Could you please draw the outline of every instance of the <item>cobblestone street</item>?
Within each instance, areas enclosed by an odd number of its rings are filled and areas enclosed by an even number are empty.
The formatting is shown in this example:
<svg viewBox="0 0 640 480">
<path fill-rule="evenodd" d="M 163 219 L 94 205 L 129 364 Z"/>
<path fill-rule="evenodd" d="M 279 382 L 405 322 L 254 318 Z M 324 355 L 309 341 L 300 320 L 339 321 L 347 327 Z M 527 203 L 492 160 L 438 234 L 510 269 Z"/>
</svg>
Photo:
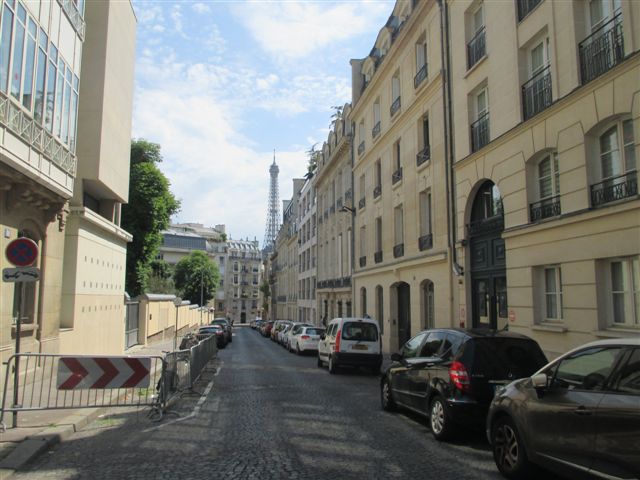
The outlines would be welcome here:
<svg viewBox="0 0 640 480">
<path fill-rule="evenodd" d="M 29 470 L 15 475 L 18 479 L 128 478 L 132 479 L 183 478 L 266 479 L 270 478 L 313 479 L 339 478 L 378 479 L 403 478 L 472 479 L 500 478 L 481 432 L 452 444 L 439 443 L 433 440 L 424 420 L 401 414 L 387 414 L 380 409 L 378 379 L 363 372 L 346 370 L 335 376 L 316 366 L 316 356 L 295 356 L 248 328 L 236 328 L 233 343 L 219 353 L 215 369 L 207 372 L 198 388 L 201 392 L 213 381 L 209 396 L 198 406 L 198 396 L 185 396 L 174 409 L 180 415 L 169 415 L 160 423 L 149 422 L 144 411 L 124 411 L 115 409 L 36 461 Z"/>
</svg>

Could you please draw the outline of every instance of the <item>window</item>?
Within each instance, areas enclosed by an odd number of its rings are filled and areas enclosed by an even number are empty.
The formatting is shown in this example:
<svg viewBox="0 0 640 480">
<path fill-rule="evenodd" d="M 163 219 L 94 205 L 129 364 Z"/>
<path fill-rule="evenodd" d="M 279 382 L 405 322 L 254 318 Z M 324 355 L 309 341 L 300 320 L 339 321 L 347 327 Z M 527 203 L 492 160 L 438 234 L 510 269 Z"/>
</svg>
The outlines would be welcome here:
<svg viewBox="0 0 640 480">
<path fill-rule="evenodd" d="M 401 153 L 401 141 L 399 138 L 395 143 L 393 147 L 393 168 L 394 168 L 392 176 L 392 183 L 394 184 L 402 179 Z"/>
<path fill-rule="evenodd" d="M 381 128 L 380 117 L 380 100 L 379 98 L 374 102 L 373 109 L 373 126 L 372 135 L 375 139 L 380 133 Z"/>
<path fill-rule="evenodd" d="M 603 181 L 591 187 L 591 195 L 592 205 L 596 206 L 629 197 L 637 194 L 637 184 L 635 146 L 633 128 L 633 121 L 629 119 L 617 123 L 604 132 L 599 138 L 599 178 Z"/>
<path fill-rule="evenodd" d="M 474 152 L 486 145 L 489 141 L 489 123 L 488 100 L 488 95 L 487 88 L 484 87 L 473 95 L 473 118 L 476 120 L 471 124 L 472 148 L 472 152 Z"/>
<path fill-rule="evenodd" d="M 416 56 L 416 74 L 414 78 L 414 88 L 416 88 L 426 79 L 427 75 L 427 52 L 426 35 L 423 35 L 415 46 Z"/>
<path fill-rule="evenodd" d="M 401 103 L 400 83 L 400 79 L 399 72 L 397 72 L 392 76 L 391 88 L 391 92 L 392 104 L 390 108 L 390 115 L 392 116 L 400 109 Z"/>
<path fill-rule="evenodd" d="M 432 235 L 431 212 L 431 194 L 430 190 L 426 190 L 419 193 L 419 227 L 420 231 L 419 244 L 419 248 L 421 251 L 432 247 Z"/>
<path fill-rule="evenodd" d="M 365 205 L 365 198 L 366 194 L 365 187 L 365 176 L 364 174 L 360 176 L 359 181 L 359 189 L 360 193 L 359 208 L 363 208 Z"/>
<path fill-rule="evenodd" d="M 531 221 L 534 222 L 544 218 L 560 215 L 560 183 L 558 158 L 558 154 L 555 152 L 544 156 L 537 164 L 535 172 L 537 179 L 537 196 L 538 202 L 532 204 L 530 209 Z"/>
<path fill-rule="evenodd" d="M 382 218 L 377 216 L 375 226 L 375 260 L 377 264 L 382 260 Z"/>
<path fill-rule="evenodd" d="M 394 247 L 394 258 L 401 257 L 404 253 L 404 242 L 403 219 L 403 205 L 400 205 L 394 208 L 394 238 L 395 242 Z"/>
<path fill-rule="evenodd" d="M 529 74 L 529 78 L 526 83 L 522 86 L 523 114 L 525 121 L 551 105 L 552 101 L 551 77 L 549 65 L 549 41 L 547 37 L 533 42 L 533 46 L 529 50 L 527 55 L 528 61 L 527 67 Z"/>
<path fill-rule="evenodd" d="M 613 386 L 612 390 L 618 392 L 628 394 L 640 395 L 640 348 L 634 349 L 625 366 L 621 370 Z"/>
<path fill-rule="evenodd" d="M 417 335 L 406 342 L 402 348 L 402 357 L 406 359 L 409 358 L 413 358 L 417 356 L 420 348 L 427 334 L 428 333 L 424 332 Z"/>
<path fill-rule="evenodd" d="M 367 313 L 367 295 L 366 288 L 362 287 L 361 290 L 361 308 L 362 316 L 364 317 Z"/>
<path fill-rule="evenodd" d="M 376 318 L 379 324 L 381 336 L 384 332 L 384 323 L 383 294 L 383 290 L 382 286 L 378 285 L 375 290 L 376 294 L 376 310 L 375 312 Z"/>
<path fill-rule="evenodd" d="M 429 124 L 429 120 L 428 115 L 425 115 L 419 124 L 418 139 L 419 137 L 419 151 L 417 155 L 417 165 L 419 166 L 425 162 L 430 159 L 430 145 Z"/>
<path fill-rule="evenodd" d="M 364 152 L 365 148 L 365 133 L 364 120 L 361 120 L 359 124 L 358 131 L 359 144 L 358 147 L 358 154 L 362 154 Z"/>
<path fill-rule="evenodd" d="M 611 317 L 614 325 L 622 325 L 636 327 L 640 326 L 640 257 L 633 257 L 624 259 L 614 260 L 609 263 L 611 306 Z"/>
<path fill-rule="evenodd" d="M 437 332 L 431 332 L 425 342 L 420 355 L 422 357 L 432 357 L 437 355 L 444 340 L 446 336 L 446 332 L 435 331 Z"/>
<path fill-rule="evenodd" d="M 375 178 L 375 185 L 373 194 L 375 199 L 381 195 L 382 182 L 381 165 L 381 160 L 377 159 L 374 166 Z"/>
<path fill-rule="evenodd" d="M 544 286 L 545 308 L 545 319 L 555 321 L 562 319 L 562 284 L 561 271 L 560 267 L 555 266 L 553 267 L 544 267 Z"/>
<path fill-rule="evenodd" d="M 422 306 L 423 322 L 422 328 L 428 329 L 429 328 L 433 328 L 435 325 L 434 300 L 434 286 L 433 281 L 427 280 L 423 282 L 421 290 L 422 290 Z"/>
<path fill-rule="evenodd" d="M 621 352 L 620 348 L 611 348 L 596 347 L 579 351 L 561 361 L 557 366 L 552 383 L 554 387 L 572 390 L 602 390 Z"/>
<path fill-rule="evenodd" d="M 594 32 L 603 26 L 611 18 L 619 13 L 621 9 L 621 0 L 589 0 L 589 19 L 592 33 Z"/>
<path fill-rule="evenodd" d="M 485 56 L 486 52 L 485 34 L 484 15 L 484 10 L 483 3 L 480 3 L 470 12 L 469 17 L 470 24 L 468 30 L 470 34 L 467 38 L 471 38 L 467 45 L 467 68 L 469 69 L 475 65 L 479 60 Z"/>
</svg>

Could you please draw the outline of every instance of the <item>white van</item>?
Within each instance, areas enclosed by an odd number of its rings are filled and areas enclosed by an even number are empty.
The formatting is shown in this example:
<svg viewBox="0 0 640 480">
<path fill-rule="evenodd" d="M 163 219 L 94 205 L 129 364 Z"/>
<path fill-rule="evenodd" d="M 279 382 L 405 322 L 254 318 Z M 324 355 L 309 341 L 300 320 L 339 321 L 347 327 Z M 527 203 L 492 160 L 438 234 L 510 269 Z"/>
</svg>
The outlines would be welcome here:
<svg viewBox="0 0 640 480">
<path fill-rule="evenodd" d="M 335 373 L 340 366 L 362 366 L 367 367 L 375 374 L 379 374 L 383 358 L 381 350 L 381 341 L 378 323 L 374 320 L 369 318 L 351 318 L 335 318 L 328 323 L 325 333 L 320 338 L 318 345 L 318 366 L 322 367 L 326 362 L 330 373 Z"/>
</svg>

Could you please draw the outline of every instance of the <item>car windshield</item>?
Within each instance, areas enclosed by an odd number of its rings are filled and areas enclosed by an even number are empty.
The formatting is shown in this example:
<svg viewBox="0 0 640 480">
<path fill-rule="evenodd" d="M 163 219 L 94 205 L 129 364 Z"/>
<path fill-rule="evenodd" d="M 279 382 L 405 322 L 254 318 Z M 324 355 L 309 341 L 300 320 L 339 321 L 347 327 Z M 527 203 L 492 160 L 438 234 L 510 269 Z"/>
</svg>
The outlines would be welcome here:
<svg viewBox="0 0 640 480">
<path fill-rule="evenodd" d="M 368 341 L 372 342 L 378 340 L 378 334 L 376 326 L 372 323 L 356 322 L 345 322 L 342 329 L 342 339 L 350 341 Z"/>
<path fill-rule="evenodd" d="M 536 342 L 528 339 L 512 338 L 486 337 L 488 338 L 477 338 L 472 342 L 475 346 L 475 352 L 472 370 L 484 373 L 487 379 L 501 380 L 523 378 L 533 374 L 547 363 L 547 359 Z"/>
<path fill-rule="evenodd" d="M 324 333 L 324 329 L 320 328 L 306 328 L 304 332 L 304 334 L 311 335 L 318 335 L 318 336 Z"/>
</svg>

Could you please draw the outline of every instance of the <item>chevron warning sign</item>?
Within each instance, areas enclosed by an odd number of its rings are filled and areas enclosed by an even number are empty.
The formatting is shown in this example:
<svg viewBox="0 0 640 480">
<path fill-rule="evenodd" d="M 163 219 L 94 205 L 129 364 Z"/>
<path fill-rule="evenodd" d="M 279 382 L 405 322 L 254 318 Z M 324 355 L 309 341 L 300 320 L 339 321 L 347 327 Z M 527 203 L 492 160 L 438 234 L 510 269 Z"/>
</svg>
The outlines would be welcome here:
<svg viewBox="0 0 640 480">
<path fill-rule="evenodd" d="M 57 381 L 57 389 L 62 390 L 85 389 L 94 389 L 139 388 L 147 388 L 150 383 L 150 372 L 151 358 L 145 357 L 61 357 L 58 364 Z"/>
</svg>

